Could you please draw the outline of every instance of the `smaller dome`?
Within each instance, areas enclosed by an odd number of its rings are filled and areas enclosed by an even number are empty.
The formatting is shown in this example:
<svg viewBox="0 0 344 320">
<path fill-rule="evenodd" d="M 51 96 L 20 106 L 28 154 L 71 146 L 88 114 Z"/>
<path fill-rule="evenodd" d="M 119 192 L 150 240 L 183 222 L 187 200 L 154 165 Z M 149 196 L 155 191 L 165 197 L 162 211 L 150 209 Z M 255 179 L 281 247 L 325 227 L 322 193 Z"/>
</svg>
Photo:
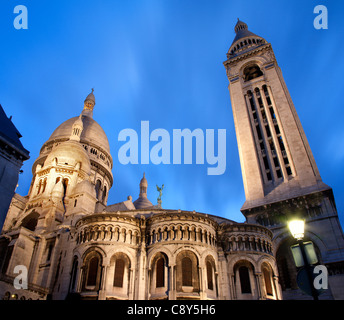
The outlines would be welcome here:
<svg viewBox="0 0 344 320">
<path fill-rule="evenodd" d="M 84 149 L 79 142 L 75 141 L 68 140 L 68 141 L 63 142 L 56 147 L 52 149 L 52 150 L 45 161 L 44 165 L 46 166 L 56 162 L 57 165 L 62 164 L 71 166 L 75 167 L 80 162 L 80 168 L 87 173 L 90 173 L 91 167 L 90 161 L 87 153 Z"/>
<path fill-rule="evenodd" d="M 133 203 L 136 209 L 141 209 L 151 207 L 154 205 L 148 200 L 147 195 L 147 191 L 148 183 L 146 177 L 145 179 L 145 174 L 144 172 L 143 177 L 140 182 L 140 191 L 139 198 L 134 202 Z"/>
<path fill-rule="evenodd" d="M 146 177 L 145 179 L 145 174 L 144 172 L 143 177 L 140 182 L 140 187 L 148 187 L 148 183 Z"/>
<path fill-rule="evenodd" d="M 133 203 L 136 209 L 142 209 L 146 208 L 153 207 L 153 204 L 147 199 L 149 198 L 144 197 L 140 197 Z"/>
</svg>

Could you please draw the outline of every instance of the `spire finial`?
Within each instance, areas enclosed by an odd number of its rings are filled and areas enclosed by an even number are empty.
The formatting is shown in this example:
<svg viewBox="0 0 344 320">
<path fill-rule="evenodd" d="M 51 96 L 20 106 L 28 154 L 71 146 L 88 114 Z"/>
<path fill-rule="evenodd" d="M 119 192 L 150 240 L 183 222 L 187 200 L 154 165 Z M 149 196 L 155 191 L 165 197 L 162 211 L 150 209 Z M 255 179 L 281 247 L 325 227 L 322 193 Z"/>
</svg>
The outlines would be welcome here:
<svg viewBox="0 0 344 320">
<path fill-rule="evenodd" d="M 240 30 L 246 30 L 248 29 L 247 24 L 243 22 L 238 18 L 238 20 L 236 24 L 234 29 L 237 34 Z"/>
</svg>

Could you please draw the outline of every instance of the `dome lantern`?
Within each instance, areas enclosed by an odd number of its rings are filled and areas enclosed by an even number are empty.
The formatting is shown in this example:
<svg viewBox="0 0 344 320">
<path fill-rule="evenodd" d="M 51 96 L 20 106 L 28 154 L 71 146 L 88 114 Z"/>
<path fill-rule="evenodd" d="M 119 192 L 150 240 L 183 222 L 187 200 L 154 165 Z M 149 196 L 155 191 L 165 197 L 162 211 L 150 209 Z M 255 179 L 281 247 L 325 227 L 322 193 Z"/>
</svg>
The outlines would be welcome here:
<svg viewBox="0 0 344 320">
<path fill-rule="evenodd" d="M 95 97 L 93 93 L 94 92 L 94 88 L 92 88 L 92 92 L 88 95 L 84 101 L 84 108 L 82 112 L 83 115 L 88 116 L 92 118 L 93 116 L 93 110 L 96 103 L 95 101 Z"/>
<path fill-rule="evenodd" d="M 135 205 L 136 209 L 140 209 L 152 207 L 153 205 L 149 200 L 147 197 L 147 191 L 148 183 L 146 177 L 145 179 L 145 174 L 144 172 L 143 177 L 140 182 L 140 192 L 139 197 L 134 203 L 134 207 Z"/>
</svg>

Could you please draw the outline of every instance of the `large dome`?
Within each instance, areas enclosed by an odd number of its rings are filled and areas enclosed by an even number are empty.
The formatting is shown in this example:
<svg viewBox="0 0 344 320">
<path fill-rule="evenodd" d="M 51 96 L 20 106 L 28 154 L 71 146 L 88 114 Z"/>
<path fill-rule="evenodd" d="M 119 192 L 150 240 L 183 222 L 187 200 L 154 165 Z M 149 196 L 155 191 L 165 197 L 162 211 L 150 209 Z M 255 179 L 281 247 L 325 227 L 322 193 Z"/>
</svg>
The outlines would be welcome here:
<svg viewBox="0 0 344 320">
<path fill-rule="evenodd" d="M 83 149 L 82 153 L 77 152 L 77 154 L 73 154 L 72 150 L 69 150 L 71 155 L 75 156 L 75 159 L 85 156 L 89 160 L 82 159 L 81 164 L 89 162 L 92 172 L 99 181 L 107 184 L 103 184 L 101 189 L 105 188 L 109 190 L 113 183 L 112 168 L 113 162 L 110 151 L 109 143 L 106 134 L 102 128 L 93 118 L 93 110 L 95 103 L 94 93 L 92 88 L 92 93 L 88 95 L 84 102 L 84 108 L 79 116 L 68 119 L 58 126 L 53 132 L 47 141 L 43 144 L 38 157 L 35 161 L 32 167 L 33 174 L 35 174 L 38 166 L 42 167 L 47 159 L 47 157 L 54 159 L 54 153 L 62 151 L 59 147 L 69 141 L 74 143 L 67 146 L 78 145 L 77 149 Z M 66 158 L 64 153 L 60 157 Z M 68 158 L 67 163 L 72 162 Z"/>
<path fill-rule="evenodd" d="M 110 156 L 110 149 L 108 140 L 106 135 L 104 131 L 100 125 L 96 121 L 91 118 L 87 116 L 82 116 L 83 125 L 83 129 L 80 138 L 80 142 L 88 142 L 97 146 L 101 148 Z M 79 117 L 74 117 L 67 120 L 57 127 L 52 134 L 46 143 L 53 140 L 58 139 L 69 139 L 72 131 L 72 127 L 74 123 Z"/>
</svg>

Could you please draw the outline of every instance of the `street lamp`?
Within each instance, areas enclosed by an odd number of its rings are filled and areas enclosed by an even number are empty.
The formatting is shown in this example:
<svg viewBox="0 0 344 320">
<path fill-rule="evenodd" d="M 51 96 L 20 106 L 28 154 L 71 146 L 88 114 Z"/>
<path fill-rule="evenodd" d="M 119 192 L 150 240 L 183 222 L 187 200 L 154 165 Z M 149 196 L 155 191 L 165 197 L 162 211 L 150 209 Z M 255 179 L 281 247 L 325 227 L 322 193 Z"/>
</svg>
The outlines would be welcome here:
<svg viewBox="0 0 344 320">
<path fill-rule="evenodd" d="M 297 241 L 299 245 L 303 260 L 309 283 L 312 293 L 313 298 L 314 300 L 318 300 L 318 293 L 314 287 L 313 282 L 312 270 L 307 257 L 303 241 L 304 235 L 305 224 L 304 220 L 298 219 L 297 219 L 290 221 L 288 224 L 289 229 L 292 235 Z"/>
<path fill-rule="evenodd" d="M 304 220 L 293 220 L 288 223 L 288 225 L 289 229 L 294 238 L 298 240 L 302 240 L 304 236 L 304 227 L 305 225 Z"/>
</svg>

